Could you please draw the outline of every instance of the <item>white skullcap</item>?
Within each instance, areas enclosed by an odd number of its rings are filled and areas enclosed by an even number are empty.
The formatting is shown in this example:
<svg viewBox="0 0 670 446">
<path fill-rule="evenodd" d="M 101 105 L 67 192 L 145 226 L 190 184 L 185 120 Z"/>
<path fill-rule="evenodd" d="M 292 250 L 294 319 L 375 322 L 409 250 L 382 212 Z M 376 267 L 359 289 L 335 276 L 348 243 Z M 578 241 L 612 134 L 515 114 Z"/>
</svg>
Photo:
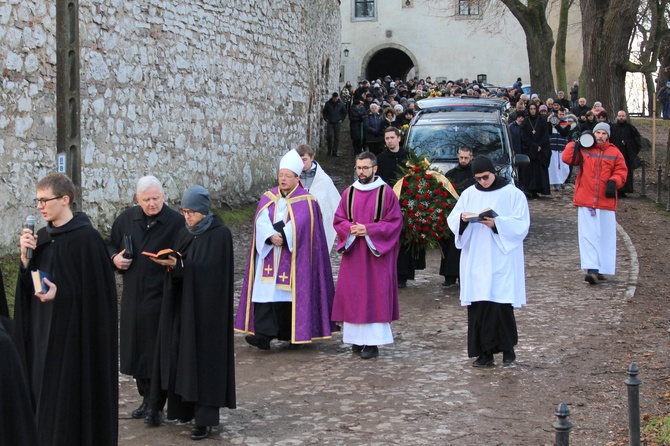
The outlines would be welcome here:
<svg viewBox="0 0 670 446">
<path fill-rule="evenodd" d="M 281 159 L 279 169 L 286 169 L 290 170 L 296 174 L 296 175 L 300 175 L 303 169 L 304 165 L 300 155 L 294 148 L 284 155 Z"/>
<path fill-rule="evenodd" d="M 399 104 L 397 104 L 394 106 L 394 110 L 398 110 L 402 112 L 403 110 L 403 106 Z"/>
</svg>

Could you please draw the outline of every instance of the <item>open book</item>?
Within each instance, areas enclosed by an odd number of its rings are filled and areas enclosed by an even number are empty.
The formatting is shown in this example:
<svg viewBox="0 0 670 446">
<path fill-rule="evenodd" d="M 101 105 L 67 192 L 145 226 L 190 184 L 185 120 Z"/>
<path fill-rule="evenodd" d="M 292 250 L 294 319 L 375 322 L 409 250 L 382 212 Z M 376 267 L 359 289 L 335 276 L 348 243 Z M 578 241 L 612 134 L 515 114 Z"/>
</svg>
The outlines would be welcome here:
<svg viewBox="0 0 670 446">
<path fill-rule="evenodd" d="M 142 254 L 153 258 L 160 259 L 166 259 L 171 256 L 172 257 L 178 257 L 178 253 L 177 252 L 173 250 L 168 248 L 169 249 L 164 249 L 159 251 L 156 253 L 154 253 L 143 251 Z"/>
<path fill-rule="evenodd" d="M 465 218 L 469 222 L 478 222 L 482 220 L 486 217 L 494 218 L 499 215 L 493 210 L 488 208 L 483 210 L 478 213 L 464 213 Z"/>
<path fill-rule="evenodd" d="M 51 277 L 46 272 L 39 270 L 31 271 L 31 275 L 35 292 L 38 293 L 47 293 L 49 289 L 49 286 L 43 282 L 44 277 L 50 281 L 51 281 Z"/>
</svg>

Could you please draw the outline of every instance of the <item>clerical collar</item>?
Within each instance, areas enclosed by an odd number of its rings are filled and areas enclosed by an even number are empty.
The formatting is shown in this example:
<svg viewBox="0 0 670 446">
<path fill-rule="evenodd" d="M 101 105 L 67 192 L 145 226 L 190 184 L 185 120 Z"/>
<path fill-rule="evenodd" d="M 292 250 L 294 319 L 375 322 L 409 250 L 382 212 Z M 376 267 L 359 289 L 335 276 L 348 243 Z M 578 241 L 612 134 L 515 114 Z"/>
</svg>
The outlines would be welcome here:
<svg viewBox="0 0 670 446">
<path fill-rule="evenodd" d="M 380 178 L 382 177 L 377 176 L 373 182 L 365 184 L 360 183 L 360 181 L 356 179 L 356 183 L 355 181 L 352 186 L 356 189 L 362 191 L 368 191 L 376 189 L 387 184 Z"/>
</svg>

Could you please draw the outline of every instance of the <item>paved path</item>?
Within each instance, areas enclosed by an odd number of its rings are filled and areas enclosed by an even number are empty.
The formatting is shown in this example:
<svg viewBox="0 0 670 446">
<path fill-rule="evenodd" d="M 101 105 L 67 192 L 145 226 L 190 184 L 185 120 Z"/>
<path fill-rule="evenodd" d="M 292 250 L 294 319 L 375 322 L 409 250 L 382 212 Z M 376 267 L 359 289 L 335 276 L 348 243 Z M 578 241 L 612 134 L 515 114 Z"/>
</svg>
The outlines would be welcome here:
<svg viewBox="0 0 670 446">
<path fill-rule="evenodd" d="M 625 389 L 613 389 L 604 384 L 601 395 L 583 389 L 603 374 L 614 373 L 622 367 L 608 358 L 607 352 L 595 351 L 589 346 L 592 338 L 610 336 L 616 331 L 637 265 L 632 247 L 626 245 L 626 234 L 620 231 L 616 278 L 595 287 L 584 282 L 579 266 L 575 209 L 570 204 L 572 192 L 569 188 L 551 199 L 531 200 L 532 228 L 525 244 L 528 306 L 516 312 L 520 338 L 515 366 L 502 367 L 500 357 L 496 357 L 497 365 L 490 369 L 474 369 L 466 353 L 466 311 L 458 301 L 458 287 L 444 288 L 438 275 L 439 253 L 428 253 L 428 267 L 400 293 L 402 319 L 393 325 L 396 343 L 381 349 L 381 357 L 366 362 L 351 354 L 350 347 L 337 339 L 315 343 L 296 351 L 288 351 L 284 343 L 275 343 L 271 351 L 260 351 L 247 345 L 240 335 L 236 340 L 238 410 L 221 410 L 221 425 L 204 444 L 284 445 L 553 445 L 553 411 L 562 400 L 570 404 L 575 429 L 571 438 L 573 446 L 605 444 L 608 437 L 607 408 L 602 407 L 614 396 L 625 395 Z M 141 421 L 128 419 L 139 400 L 128 377 L 121 376 L 120 445 L 173 445 L 192 444 L 188 436 L 192 425 L 148 428 Z M 582 370 L 585 362 L 593 362 L 593 373 L 574 374 L 577 364 Z"/>
</svg>

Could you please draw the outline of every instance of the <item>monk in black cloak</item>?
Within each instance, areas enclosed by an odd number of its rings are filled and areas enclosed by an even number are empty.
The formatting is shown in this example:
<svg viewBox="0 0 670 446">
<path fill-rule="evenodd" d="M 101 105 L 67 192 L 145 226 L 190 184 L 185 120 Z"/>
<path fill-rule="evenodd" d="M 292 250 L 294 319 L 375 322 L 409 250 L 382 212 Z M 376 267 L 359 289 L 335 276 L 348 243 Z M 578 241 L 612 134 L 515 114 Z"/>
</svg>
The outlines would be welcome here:
<svg viewBox="0 0 670 446">
<path fill-rule="evenodd" d="M 453 234 L 448 239 L 444 239 L 439 242 L 442 253 L 439 274 L 445 277 L 443 286 L 450 286 L 455 285 L 460 276 L 460 260 L 461 250 L 455 247 L 455 238 Z M 458 154 L 459 164 L 444 174 L 454 185 L 456 190 L 459 195 L 468 187 L 474 184 L 475 182 L 471 167 L 471 162 L 473 159 L 473 152 L 471 148 L 464 146 L 459 149 Z"/>
<path fill-rule="evenodd" d="M 219 407 L 236 408 L 233 323 L 234 259 L 231 233 L 219 217 L 210 212 L 209 192 L 201 186 L 194 186 L 184 193 L 180 204 L 187 224 L 177 236 L 174 249 L 178 254 L 165 260 L 155 259 L 156 263 L 169 267 L 164 288 L 164 296 L 160 319 L 150 405 L 151 409 L 146 421 L 156 421 L 149 424 L 160 425 L 160 417 L 155 415 L 159 408 L 153 403 L 161 400 L 161 393 L 167 392 L 168 418 L 184 422 L 195 418 L 195 425 L 190 438 L 196 441 L 208 437 L 212 426 L 219 425 Z"/>
<path fill-rule="evenodd" d="M 529 198 L 538 198 L 539 194 L 546 195 L 550 195 L 549 168 L 551 157 L 550 135 L 551 131 L 548 123 L 545 118 L 539 115 L 537 105 L 531 102 L 528 109 L 528 115 L 521 125 L 521 133 L 523 153 L 527 155 L 530 159 L 530 163 L 523 168 L 523 175 L 520 175 L 521 182 L 520 187 Z"/>
<path fill-rule="evenodd" d="M 10 336 L 10 323 L 9 315 L 2 274 L 0 270 L 0 444 L 7 445 L 38 446 L 37 433 L 28 388 L 18 354 Z"/>
<path fill-rule="evenodd" d="M 14 339 L 26 374 L 41 445 L 61 446 L 66 445 L 116 445 L 118 434 L 118 412 L 117 299 L 113 271 L 103 240 L 84 213 L 71 211 L 76 189 L 71 180 L 63 174 L 49 174 L 37 183 L 36 205 L 48 225 L 33 236 L 29 229 L 24 229 L 20 239 L 21 261 L 16 293 Z M 30 275 L 36 269 L 50 276 L 41 280 L 49 289 L 44 293 L 36 293 Z M 33 250 L 32 257 L 28 257 L 28 249 Z"/>
</svg>

